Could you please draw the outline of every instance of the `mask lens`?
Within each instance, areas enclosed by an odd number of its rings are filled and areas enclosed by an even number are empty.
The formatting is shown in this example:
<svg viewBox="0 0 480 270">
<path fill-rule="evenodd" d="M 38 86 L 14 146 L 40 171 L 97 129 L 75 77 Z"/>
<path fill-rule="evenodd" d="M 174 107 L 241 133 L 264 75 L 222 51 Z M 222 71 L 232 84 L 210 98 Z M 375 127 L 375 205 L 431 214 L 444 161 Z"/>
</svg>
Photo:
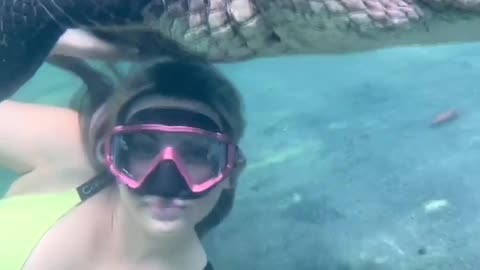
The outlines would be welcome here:
<svg viewBox="0 0 480 270">
<path fill-rule="evenodd" d="M 156 169 L 161 162 L 168 160 L 173 161 L 190 186 L 200 185 L 212 179 L 220 177 L 227 167 L 228 157 L 228 145 L 224 142 L 212 137 L 201 134 L 182 132 L 171 132 L 144 130 L 118 133 L 112 137 L 111 144 L 111 155 L 113 159 L 113 166 L 120 172 L 132 180 L 141 182 L 152 172 Z"/>
</svg>

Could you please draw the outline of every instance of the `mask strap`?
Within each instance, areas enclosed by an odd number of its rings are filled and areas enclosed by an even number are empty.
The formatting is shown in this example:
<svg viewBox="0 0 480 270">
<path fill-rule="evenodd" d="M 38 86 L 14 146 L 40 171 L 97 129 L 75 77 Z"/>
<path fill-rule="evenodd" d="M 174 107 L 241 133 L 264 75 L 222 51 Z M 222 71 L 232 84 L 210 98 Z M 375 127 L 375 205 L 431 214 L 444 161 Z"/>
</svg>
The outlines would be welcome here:
<svg viewBox="0 0 480 270">
<path fill-rule="evenodd" d="M 78 194 L 82 202 L 86 200 L 96 194 L 103 189 L 112 183 L 111 179 L 107 177 L 105 177 L 105 174 L 98 174 L 98 175 L 92 178 L 88 181 L 84 183 L 76 188 Z"/>
<path fill-rule="evenodd" d="M 234 167 L 232 173 L 229 178 L 230 178 L 230 181 L 232 181 L 232 187 L 230 188 L 235 188 L 237 185 L 237 180 L 239 176 L 243 171 L 247 165 L 247 160 L 242 150 L 237 146 L 236 148 L 237 154 L 237 155 Z"/>
</svg>

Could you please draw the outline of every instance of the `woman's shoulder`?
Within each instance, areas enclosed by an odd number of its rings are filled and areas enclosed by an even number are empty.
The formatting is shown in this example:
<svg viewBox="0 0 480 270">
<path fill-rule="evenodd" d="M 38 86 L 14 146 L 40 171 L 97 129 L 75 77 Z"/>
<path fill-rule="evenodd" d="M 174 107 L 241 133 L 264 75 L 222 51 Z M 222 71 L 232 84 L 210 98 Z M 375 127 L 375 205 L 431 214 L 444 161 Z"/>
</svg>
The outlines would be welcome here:
<svg viewBox="0 0 480 270">
<path fill-rule="evenodd" d="M 78 117 L 78 113 L 71 109 L 63 107 L 42 104 L 28 103 L 19 101 L 11 100 L 5 100 L 0 103 L 0 109 L 3 117 L 3 113 L 8 114 L 16 113 L 17 114 L 25 114 L 36 113 L 49 114 L 51 113 L 63 115 L 71 117 Z"/>
<path fill-rule="evenodd" d="M 6 100 L 0 103 L 0 113 L 2 126 L 18 126 L 19 122 L 25 125 L 21 125 L 24 129 L 28 128 L 35 133 L 40 133 L 49 132 L 50 134 L 55 134 L 59 132 L 67 132 L 75 134 L 79 132 L 79 126 L 78 122 L 79 116 L 78 112 L 68 108 L 39 104 L 28 103 L 10 100 Z"/>
<path fill-rule="evenodd" d="M 41 189 L 49 189 L 79 183 L 74 179 L 84 178 L 84 174 L 91 174 L 92 169 L 83 147 L 83 142 L 79 122 L 79 114 L 72 109 L 7 100 L 0 103 L 0 125 L 2 129 L 0 136 L 0 166 L 16 172 L 22 176 L 15 183 L 20 193 Z"/>
</svg>

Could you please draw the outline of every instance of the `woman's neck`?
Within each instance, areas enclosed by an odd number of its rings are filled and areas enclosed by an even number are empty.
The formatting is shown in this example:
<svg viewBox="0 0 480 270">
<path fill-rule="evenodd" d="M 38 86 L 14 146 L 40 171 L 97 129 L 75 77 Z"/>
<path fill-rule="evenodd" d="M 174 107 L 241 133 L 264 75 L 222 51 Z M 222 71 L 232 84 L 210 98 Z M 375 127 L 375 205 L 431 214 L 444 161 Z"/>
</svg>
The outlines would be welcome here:
<svg viewBox="0 0 480 270">
<path fill-rule="evenodd" d="M 142 265 L 146 266 L 154 266 L 155 269 L 176 270 L 202 270 L 207 262 L 206 255 L 202 245 L 195 231 L 187 229 L 180 232 L 160 234 L 147 231 L 138 221 L 136 217 L 132 216 L 129 212 L 121 203 L 117 196 L 112 201 L 113 215 L 111 223 L 111 253 L 114 258 L 118 258 L 128 264 L 136 265 L 138 269 L 142 269 Z"/>
</svg>

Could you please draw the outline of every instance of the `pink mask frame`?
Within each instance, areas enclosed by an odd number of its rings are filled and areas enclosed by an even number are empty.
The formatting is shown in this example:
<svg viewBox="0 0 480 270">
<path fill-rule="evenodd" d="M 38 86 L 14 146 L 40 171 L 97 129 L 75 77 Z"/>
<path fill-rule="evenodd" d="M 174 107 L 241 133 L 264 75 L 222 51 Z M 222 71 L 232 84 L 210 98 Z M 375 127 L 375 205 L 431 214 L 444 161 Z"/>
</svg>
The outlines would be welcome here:
<svg viewBox="0 0 480 270">
<path fill-rule="evenodd" d="M 177 167 L 192 192 L 197 193 L 203 192 L 215 186 L 232 175 L 237 176 L 241 170 L 245 167 L 246 161 L 241 151 L 237 145 L 233 144 L 229 138 L 224 134 L 211 132 L 198 128 L 182 126 L 170 126 L 158 124 L 143 124 L 139 125 L 116 126 L 107 137 L 105 144 L 106 163 L 111 173 L 116 177 L 119 182 L 124 184 L 133 189 L 138 189 L 159 164 L 166 161 L 172 161 Z M 131 178 L 115 166 L 112 150 L 112 140 L 117 135 L 128 133 L 140 132 L 141 131 L 149 131 L 161 133 L 175 133 L 190 134 L 200 136 L 208 137 L 227 145 L 227 160 L 226 165 L 219 176 L 210 179 L 200 184 L 194 184 L 186 169 L 180 160 L 174 148 L 170 146 L 166 147 L 163 151 L 159 152 L 154 159 L 150 168 L 143 178 L 135 180 Z"/>
</svg>

